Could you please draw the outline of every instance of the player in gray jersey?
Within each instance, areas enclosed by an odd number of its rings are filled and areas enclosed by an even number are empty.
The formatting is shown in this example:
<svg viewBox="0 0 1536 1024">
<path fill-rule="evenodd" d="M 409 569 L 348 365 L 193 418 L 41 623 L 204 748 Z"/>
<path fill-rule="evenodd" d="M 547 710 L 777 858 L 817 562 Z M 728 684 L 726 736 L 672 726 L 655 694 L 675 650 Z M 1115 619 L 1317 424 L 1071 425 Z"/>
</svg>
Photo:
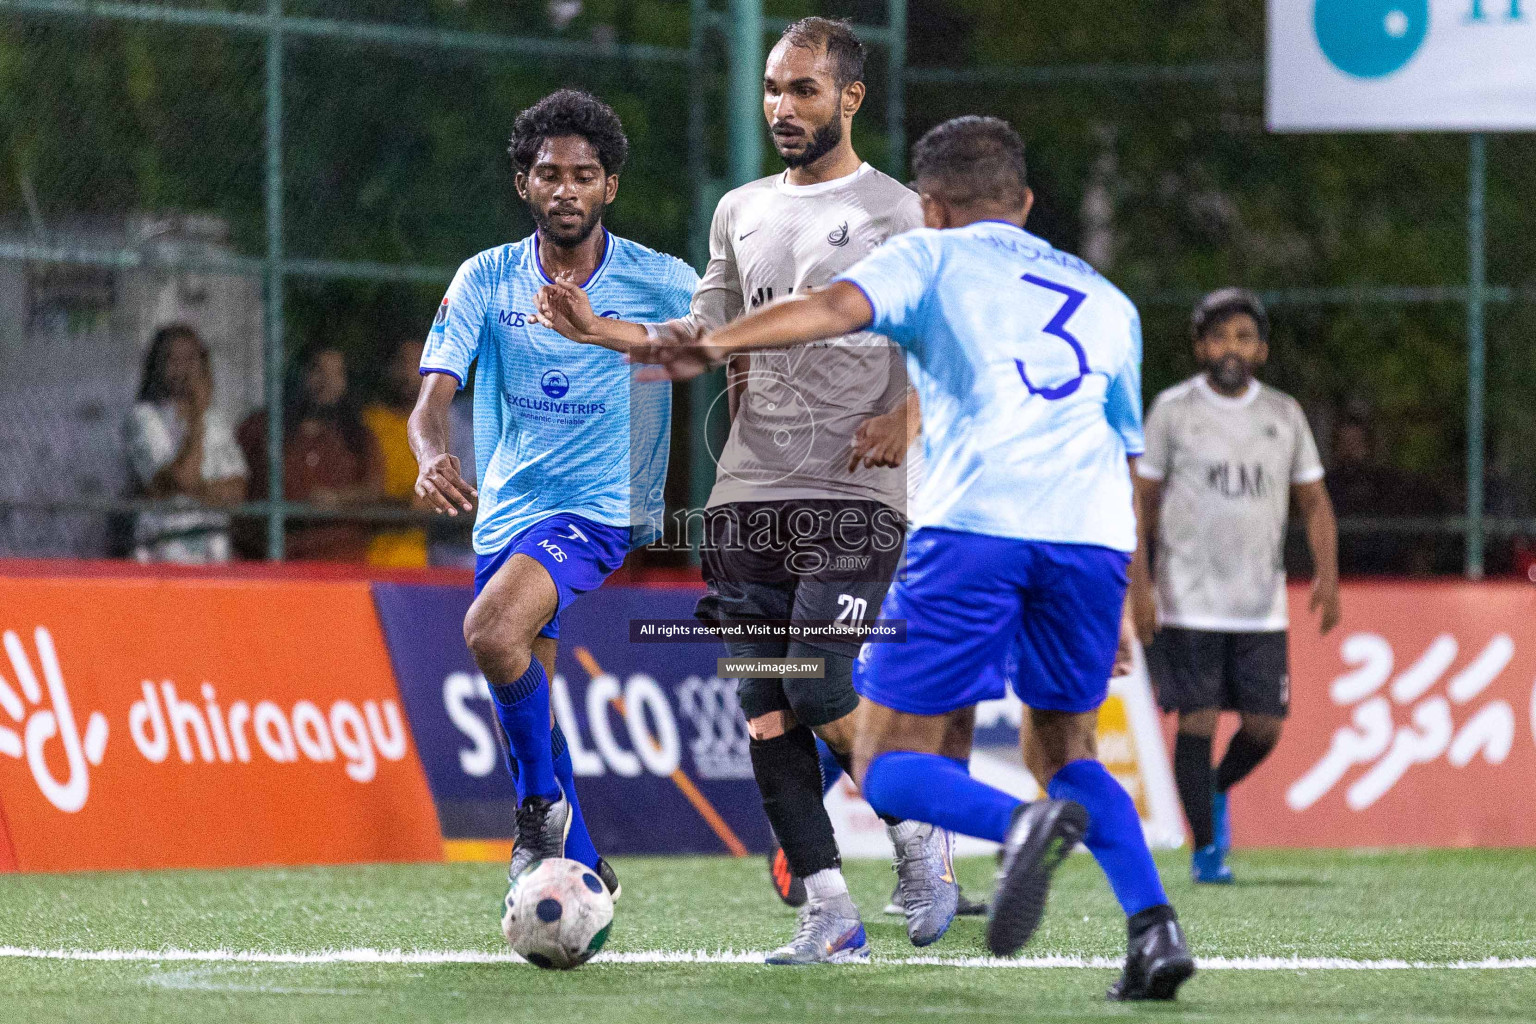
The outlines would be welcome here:
<svg viewBox="0 0 1536 1024">
<path fill-rule="evenodd" d="M 1314 439 L 1296 400 L 1252 378 L 1267 358 L 1268 318 L 1257 296 L 1243 289 L 1225 289 L 1208 295 L 1194 310 L 1192 325 L 1196 357 L 1204 372 L 1160 394 L 1145 421 L 1146 449 L 1137 466 L 1139 548 L 1131 570 L 1132 601 L 1142 642 L 1149 645 L 1149 663 L 1163 709 L 1179 714 L 1174 773 L 1195 844 L 1190 875 L 1197 882 L 1232 882 L 1225 858 L 1231 844 L 1226 793 L 1270 754 L 1288 710 L 1287 610 L 1283 550 L 1289 504 L 1294 499 L 1302 517 L 1316 568 L 1310 607 L 1319 614 L 1323 634 L 1340 620 L 1336 525 Z M 1212 738 L 1221 710 L 1238 711 L 1242 721 L 1219 766 L 1212 768 Z"/>
<path fill-rule="evenodd" d="M 707 507 L 702 558 L 708 591 L 696 613 L 707 622 L 767 620 L 853 625 L 874 620 L 901 558 L 905 531 L 906 483 L 901 462 L 915 428 L 916 397 L 909 394 L 901 351 L 880 335 L 862 332 L 799 350 L 755 353 L 732 364 L 728 380 L 732 422 Z M 763 106 L 774 144 L 788 170 L 732 190 L 718 204 L 710 230 L 710 260 L 686 318 L 647 326 L 598 317 L 575 284 L 560 280 L 540 293 L 540 319 L 572 339 L 622 350 L 654 338 L 687 341 L 777 298 L 824 286 L 891 236 L 922 225 L 921 202 L 911 189 L 862 162 L 851 146 L 850 127 L 865 94 L 863 45 L 845 22 L 810 17 L 788 27 L 767 59 Z M 771 875 L 782 899 L 804 902 L 793 941 L 768 956 L 770 963 L 844 962 L 868 957 L 868 941 L 844 880 L 832 826 L 822 801 L 828 779 L 818 762 L 818 735 L 844 771 L 850 768 L 857 697 L 851 679 L 857 639 L 728 640 L 732 657 L 821 658 L 824 678 L 743 678 L 738 691 L 749 726 L 754 773 L 781 849 Z M 889 820 L 886 825 L 896 849 L 897 895 L 912 942 L 925 946 L 942 936 L 960 906 L 949 833 L 925 824 Z"/>
</svg>

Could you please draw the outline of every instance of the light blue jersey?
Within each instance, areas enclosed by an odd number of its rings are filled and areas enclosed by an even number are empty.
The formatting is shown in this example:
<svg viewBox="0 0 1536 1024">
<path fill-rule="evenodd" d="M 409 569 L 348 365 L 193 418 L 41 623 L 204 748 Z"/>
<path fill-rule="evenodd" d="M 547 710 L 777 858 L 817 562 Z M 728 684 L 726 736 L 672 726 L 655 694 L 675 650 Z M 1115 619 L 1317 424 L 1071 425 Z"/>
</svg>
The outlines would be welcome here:
<svg viewBox="0 0 1536 1024">
<path fill-rule="evenodd" d="M 981 221 L 955 230 L 916 230 L 891 239 L 840 277 L 862 289 L 874 310 L 873 328 L 904 347 L 921 402 L 927 474 L 911 516 L 915 527 L 938 527 L 1023 540 L 1098 545 L 1129 553 L 1137 545 L 1127 456 L 1143 452 L 1140 382 L 1141 337 L 1139 316 L 1131 301 L 1081 259 L 1059 251 L 1019 227 L 999 221 Z"/>
<path fill-rule="evenodd" d="M 497 554 L 516 534 L 557 513 L 575 513 L 601 524 L 634 527 L 632 543 L 637 546 L 653 539 L 661 522 L 670 430 L 670 385 L 633 382 L 635 371 L 617 351 L 572 342 L 532 321 L 535 294 L 549 279 L 538 261 L 536 235 L 479 253 L 461 265 L 439 309 L 426 342 L 420 371 L 450 373 L 462 387 L 476 358 L 474 421 L 479 504 L 473 539 L 477 554 Z M 584 286 L 593 309 L 602 315 L 643 324 L 685 316 L 699 278 L 686 263 L 608 233 L 602 262 Z"/>
</svg>

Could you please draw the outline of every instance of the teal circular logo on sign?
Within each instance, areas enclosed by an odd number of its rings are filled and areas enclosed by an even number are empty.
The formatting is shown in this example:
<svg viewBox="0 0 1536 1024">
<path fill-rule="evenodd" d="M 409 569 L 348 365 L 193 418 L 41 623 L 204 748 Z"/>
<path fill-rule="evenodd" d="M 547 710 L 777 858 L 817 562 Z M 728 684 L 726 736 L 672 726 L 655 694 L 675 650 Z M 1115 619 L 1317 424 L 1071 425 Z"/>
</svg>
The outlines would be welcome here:
<svg viewBox="0 0 1536 1024">
<path fill-rule="evenodd" d="M 1314 27 L 1322 52 L 1341 71 L 1359 78 L 1383 77 L 1402 68 L 1418 50 L 1427 34 L 1429 23 L 1429 0 L 1317 0 L 1314 11 Z"/>
</svg>

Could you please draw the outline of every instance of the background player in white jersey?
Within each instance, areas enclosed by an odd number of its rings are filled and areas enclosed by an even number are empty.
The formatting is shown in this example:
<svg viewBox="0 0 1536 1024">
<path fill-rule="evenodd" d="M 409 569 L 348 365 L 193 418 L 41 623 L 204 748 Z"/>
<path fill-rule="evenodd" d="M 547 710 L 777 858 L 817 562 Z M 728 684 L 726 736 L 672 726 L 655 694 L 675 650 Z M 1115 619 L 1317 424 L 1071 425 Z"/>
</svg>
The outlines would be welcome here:
<svg viewBox="0 0 1536 1024">
<path fill-rule="evenodd" d="M 811 351 L 757 353 L 732 365 L 733 419 L 708 505 L 702 564 L 708 592 L 695 613 L 706 621 L 776 620 L 857 623 L 873 619 L 899 561 L 904 541 L 905 484 L 899 462 L 906 445 L 906 377 L 900 351 L 878 335 L 851 331 Z M 789 26 L 766 59 L 763 107 L 775 147 L 789 169 L 732 190 L 717 206 L 711 227 L 710 262 L 687 317 L 649 327 L 649 333 L 673 340 L 689 339 L 776 298 L 824 286 L 885 240 L 921 224 L 919 199 L 908 187 L 862 162 L 851 145 L 850 125 L 864 98 L 863 45 L 845 22 L 810 17 Z M 824 678 L 743 678 L 738 693 L 748 721 L 754 774 L 789 870 L 775 873 L 776 888 L 791 903 L 797 877 L 808 895 L 794 939 L 769 955 L 769 963 L 837 962 L 868 957 L 868 945 L 857 908 L 849 897 L 822 792 L 836 776 L 819 768 L 815 736 L 824 740 L 844 769 L 851 766 L 857 696 L 852 684 L 854 640 L 727 640 L 732 657 L 822 658 Z M 898 897 L 912 942 L 924 946 L 941 938 L 961 904 L 951 862 L 952 839 L 941 828 L 886 818 L 897 855 Z M 620 349 L 648 340 L 646 327 L 597 317 L 579 290 L 561 282 L 546 291 L 549 322 L 574 339 Z"/>
<path fill-rule="evenodd" d="M 1294 499 L 1305 524 L 1316 572 L 1310 603 L 1325 634 L 1340 620 L 1336 525 L 1314 439 L 1298 402 L 1252 377 L 1268 356 L 1269 319 L 1258 297 L 1244 289 L 1229 288 L 1208 294 L 1194 309 L 1191 332 L 1202 373 L 1160 394 L 1147 419 L 1145 456 L 1137 464 L 1140 543 L 1131 578 L 1139 635 L 1149 646 L 1149 665 L 1163 709 L 1179 714 L 1174 774 L 1195 842 L 1190 874 L 1196 883 L 1232 882 L 1225 858 L 1231 843 L 1226 793 L 1261 763 L 1277 743 L 1288 708 L 1287 609 L 1283 552 L 1289 504 Z M 1242 721 L 1219 766 L 1212 769 L 1212 738 L 1221 710 L 1238 711 Z"/>
<path fill-rule="evenodd" d="M 628 146 L 620 121 L 609 107 L 588 94 L 562 89 L 518 115 L 510 145 L 516 188 L 538 227 L 534 236 L 480 253 L 462 264 L 438 312 L 423 353 L 421 395 L 409 421 L 409 435 L 420 469 L 415 491 L 448 516 L 475 510 L 476 596 L 464 622 L 465 639 L 487 681 L 506 737 L 519 797 L 510 880 L 544 857 L 565 856 L 593 867 L 617 896 L 617 879 L 592 845 L 576 795 L 572 762 L 558 724 L 552 724 L 549 690 L 559 635 L 559 612 L 621 565 L 628 551 L 652 539 L 660 522 L 669 441 L 670 389 L 663 385 L 634 385 L 631 369 L 617 352 L 575 344 L 534 322 L 534 295 L 556 274 L 572 275 L 607 315 L 662 320 L 685 312 L 698 277 L 686 264 L 609 233 L 601 221 L 615 195 Z M 478 492 L 465 482 L 448 444 L 449 407 L 462 386 L 476 362 L 474 423 Z"/>
<path fill-rule="evenodd" d="M 906 622 L 906 642 L 864 645 L 855 673 L 861 704 L 855 761 L 866 797 L 878 811 L 1001 842 L 1005 855 L 987 927 L 989 947 L 1006 956 L 1022 946 L 1040 923 L 1051 871 L 1080 838 L 1098 860 L 1128 918 L 1129 947 L 1123 975 L 1109 993 L 1115 999 L 1171 998 L 1195 966 L 1159 879 L 1132 800 L 1096 758 L 1095 726 L 1119 645 L 1128 566 L 1136 538 L 1128 459 L 1141 454 L 1140 323 L 1134 305 L 1089 266 L 1022 230 L 1034 198 L 1026 185 L 1022 142 L 1010 127 L 994 118 L 962 117 L 937 126 L 915 145 L 911 159 L 928 227 L 890 240 L 819 293 L 786 300 L 690 344 L 641 346 L 634 357 L 663 364 L 654 377 L 683 379 L 738 351 L 795 345 L 866 328 L 885 334 L 907 350 L 921 404 L 928 474 L 915 511 L 907 575 L 892 586 L 880 617 Z M 1012 648 L 1020 664 L 1010 683 L 1031 712 L 1023 757 L 1050 797 L 1028 805 L 973 778 L 965 770 L 977 702 L 1002 696 L 1002 674 L 991 671 Z"/>
</svg>

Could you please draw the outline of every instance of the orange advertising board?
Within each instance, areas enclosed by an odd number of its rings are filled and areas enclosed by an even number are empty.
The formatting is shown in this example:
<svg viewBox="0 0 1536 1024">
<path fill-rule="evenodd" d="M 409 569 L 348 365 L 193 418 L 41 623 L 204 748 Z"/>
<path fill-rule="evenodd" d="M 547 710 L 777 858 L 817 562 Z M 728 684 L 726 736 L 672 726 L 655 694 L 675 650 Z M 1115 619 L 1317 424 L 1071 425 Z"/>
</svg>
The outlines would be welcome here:
<svg viewBox="0 0 1536 1024">
<path fill-rule="evenodd" d="M 436 814 L 400 701 L 367 583 L 174 579 L 12 579 L 0 579 L 0 760 L 0 867 L 30 871 L 293 864 L 441 859 Z"/>
<path fill-rule="evenodd" d="M 1278 749 L 1232 796 L 1234 838 L 1239 846 L 1536 846 L 1536 588 L 1524 583 L 1403 583 L 1345 584 L 1343 623 L 1326 637 L 1319 637 L 1302 586 L 1291 589 L 1291 716 Z"/>
</svg>

